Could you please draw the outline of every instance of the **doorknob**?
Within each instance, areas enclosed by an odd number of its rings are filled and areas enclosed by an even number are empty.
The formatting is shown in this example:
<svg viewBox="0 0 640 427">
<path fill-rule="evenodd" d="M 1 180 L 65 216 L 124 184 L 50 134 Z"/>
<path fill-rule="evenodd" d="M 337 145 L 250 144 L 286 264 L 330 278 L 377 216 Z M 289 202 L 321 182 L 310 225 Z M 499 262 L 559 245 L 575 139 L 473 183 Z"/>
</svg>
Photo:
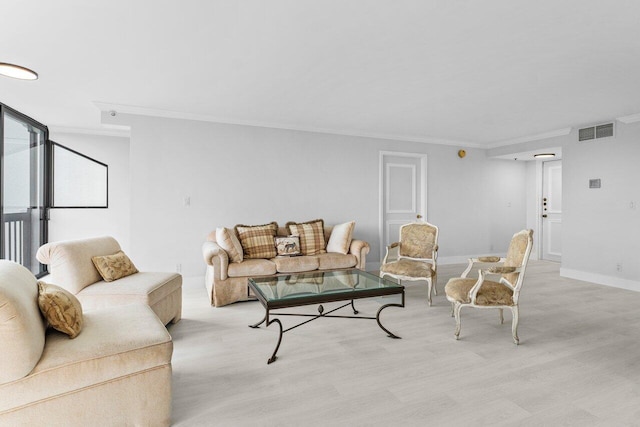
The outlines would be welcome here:
<svg viewBox="0 0 640 427">
<path fill-rule="evenodd" d="M 423 218 L 422 217 L 422 215 L 421 214 L 417 214 L 416 218 L 419 219 Z"/>
<path fill-rule="evenodd" d="M 547 218 L 547 214 L 543 214 L 542 216 L 543 218 Z"/>
</svg>

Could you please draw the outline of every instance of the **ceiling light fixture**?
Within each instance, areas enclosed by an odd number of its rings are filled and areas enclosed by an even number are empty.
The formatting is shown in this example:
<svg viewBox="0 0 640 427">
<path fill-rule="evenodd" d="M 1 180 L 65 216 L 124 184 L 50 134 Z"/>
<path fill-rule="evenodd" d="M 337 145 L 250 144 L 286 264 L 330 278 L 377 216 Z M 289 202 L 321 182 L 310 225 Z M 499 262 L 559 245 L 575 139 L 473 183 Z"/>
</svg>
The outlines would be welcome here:
<svg viewBox="0 0 640 427">
<path fill-rule="evenodd" d="M 550 158 L 555 157 L 555 153 L 539 153 L 541 154 L 536 154 L 532 157 L 537 158 Z"/>
<path fill-rule="evenodd" d="M 23 80 L 38 80 L 38 74 L 32 70 L 21 66 L 7 63 L 0 62 L 0 74 L 5 76 Z"/>
</svg>

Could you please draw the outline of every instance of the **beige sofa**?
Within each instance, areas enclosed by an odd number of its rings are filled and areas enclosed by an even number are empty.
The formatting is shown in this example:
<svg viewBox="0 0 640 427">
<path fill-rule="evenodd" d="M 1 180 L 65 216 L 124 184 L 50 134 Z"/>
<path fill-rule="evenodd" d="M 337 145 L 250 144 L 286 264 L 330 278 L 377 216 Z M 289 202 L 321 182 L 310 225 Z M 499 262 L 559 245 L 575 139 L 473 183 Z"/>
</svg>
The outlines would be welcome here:
<svg viewBox="0 0 640 427">
<path fill-rule="evenodd" d="M 369 244 L 365 241 L 353 239 L 350 244 L 348 254 L 334 253 L 324 253 L 316 255 L 288 257 L 278 257 L 270 259 L 246 259 L 241 262 L 230 262 L 228 254 L 216 241 L 216 232 L 212 231 L 208 236 L 202 248 L 204 260 L 206 264 L 205 284 L 211 305 L 218 307 L 226 305 L 239 301 L 245 301 L 249 299 L 247 282 L 249 277 L 260 277 L 313 271 L 318 270 L 322 271 L 355 268 L 365 270 L 366 257 L 370 249 Z M 332 226 L 324 226 L 324 232 L 325 242 L 329 241 L 333 228 Z M 284 236 L 289 234 L 287 228 L 279 227 L 277 235 Z"/>
<path fill-rule="evenodd" d="M 85 313 L 83 331 L 74 339 L 52 329 L 46 330 L 37 302 L 38 292 L 37 280 L 27 269 L 13 262 L 1 260 L 0 268 L 0 426 L 86 426 L 90 425 L 113 426 L 166 426 L 170 424 L 171 408 L 171 360 L 173 347 L 171 338 L 166 329 L 149 307 L 143 304 L 106 308 Z"/>
<path fill-rule="evenodd" d="M 49 275 L 46 281 L 64 288 L 74 294 L 80 301 L 85 311 L 113 306 L 130 304 L 136 302 L 143 303 L 151 307 L 163 324 L 180 321 L 182 309 L 182 276 L 176 273 L 156 272 L 139 272 L 112 282 L 104 281 L 92 262 L 92 257 L 115 254 L 122 249 L 113 237 L 100 237 L 86 239 L 48 243 L 39 248 L 36 257 L 42 263 L 48 265 Z"/>
</svg>

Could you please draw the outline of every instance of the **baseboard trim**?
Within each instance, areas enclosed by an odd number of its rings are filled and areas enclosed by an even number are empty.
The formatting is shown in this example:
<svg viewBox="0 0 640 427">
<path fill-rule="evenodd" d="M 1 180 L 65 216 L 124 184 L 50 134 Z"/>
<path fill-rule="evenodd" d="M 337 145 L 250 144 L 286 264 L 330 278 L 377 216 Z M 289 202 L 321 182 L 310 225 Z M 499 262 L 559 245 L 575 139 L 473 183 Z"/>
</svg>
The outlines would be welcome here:
<svg viewBox="0 0 640 427">
<path fill-rule="evenodd" d="M 611 287 L 640 292 L 640 281 L 625 279 L 578 270 L 565 268 L 560 268 L 560 276 L 563 277 L 589 282 Z"/>
</svg>

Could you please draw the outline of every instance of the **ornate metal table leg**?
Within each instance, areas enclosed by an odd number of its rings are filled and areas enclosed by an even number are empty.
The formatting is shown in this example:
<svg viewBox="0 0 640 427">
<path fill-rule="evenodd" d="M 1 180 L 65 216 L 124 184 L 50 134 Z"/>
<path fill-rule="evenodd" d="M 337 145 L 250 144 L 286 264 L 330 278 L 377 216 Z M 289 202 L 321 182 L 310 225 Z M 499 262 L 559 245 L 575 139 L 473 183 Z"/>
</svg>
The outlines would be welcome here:
<svg viewBox="0 0 640 427">
<path fill-rule="evenodd" d="M 281 343 L 283 332 L 283 328 L 281 323 L 279 319 L 274 319 L 270 321 L 269 321 L 267 325 L 267 327 L 271 325 L 273 323 L 277 323 L 279 327 L 279 336 L 277 344 L 271 358 L 269 358 L 267 363 L 270 364 L 277 360 L 277 358 L 276 354 L 278 351 L 279 347 Z"/>
<path fill-rule="evenodd" d="M 388 335 L 389 337 L 397 339 L 398 339 L 402 338 L 394 334 L 388 330 L 381 324 L 380 319 L 380 314 L 382 310 L 388 307 L 393 306 L 400 307 L 404 307 L 404 304 L 393 303 L 381 306 L 376 315 L 376 320 L 380 328 L 385 331 Z"/>
<path fill-rule="evenodd" d="M 354 305 L 354 300 L 351 300 L 351 304 L 353 311 L 354 315 L 357 315 L 359 313 L 356 309 Z"/>
<path fill-rule="evenodd" d="M 263 319 L 257 323 L 253 325 L 249 325 L 249 327 L 253 328 L 257 328 L 263 323 L 266 321 L 268 314 L 268 312 L 265 312 L 265 315 Z"/>
</svg>

